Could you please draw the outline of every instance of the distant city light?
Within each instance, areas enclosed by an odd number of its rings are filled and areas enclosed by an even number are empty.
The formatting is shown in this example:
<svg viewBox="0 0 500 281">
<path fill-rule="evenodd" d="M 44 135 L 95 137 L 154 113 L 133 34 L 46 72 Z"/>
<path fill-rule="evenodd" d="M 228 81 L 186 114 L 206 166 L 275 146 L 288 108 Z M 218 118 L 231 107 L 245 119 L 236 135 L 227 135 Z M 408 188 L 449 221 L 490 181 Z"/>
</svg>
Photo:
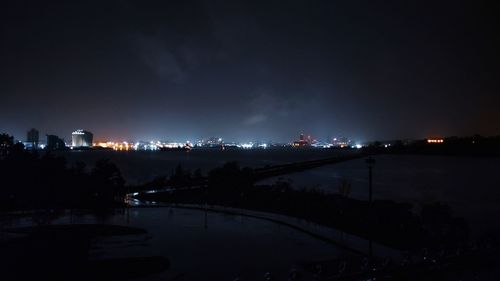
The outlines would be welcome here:
<svg viewBox="0 0 500 281">
<path fill-rule="evenodd" d="M 142 141 L 125 140 L 117 141 L 109 141 L 103 140 L 92 142 L 93 134 L 87 131 L 81 130 L 77 130 L 72 133 L 73 143 L 66 146 L 72 150 L 79 150 L 83 147 L 98 149 L 107 149 L 117 151 L 146 151 L 169 150 L 182 150 L 189 151 L 193 149 L 204 148 L 213 148 L 222 150 L 229 149 L 263 149 L 291 147 L 300 147 L 317 149 L 348 148 L 359 149 L 363 146 L 346 137 L 341 137 L 329 138 L 329 140 L 320 140 L 311 135 L 301 133 L 296 140 L 286 143 L 254 141 L 240 142 L 230 142 L 226 141 L 221 137 L 210 137 L 193 141 L 187 139 L 185 142 L 152 140 Z M 25 148 L 29 149 L 33 144 L 25 141 Z M 429 139 L 428 142 L 442 142 L 442 140 Z M 46 145 L 38 144 L 37 148 L 44 149 Z M 386 144 L 385 147 L 391 146 Z"/>
<path fill-rule="evenodd" d="M 253 143 L 249 142 L 251 143 L 244 143 L 240 144 L 240 147 L 245 149 L 249 149 L 253 147 Z"/>
<path fill-rule="evenodd" d="M 444 140 L 440 138 L 436 138 L 434 139 L 427 139 L 427 143 L 443 143 L 444 141 Z"/>
</svg>

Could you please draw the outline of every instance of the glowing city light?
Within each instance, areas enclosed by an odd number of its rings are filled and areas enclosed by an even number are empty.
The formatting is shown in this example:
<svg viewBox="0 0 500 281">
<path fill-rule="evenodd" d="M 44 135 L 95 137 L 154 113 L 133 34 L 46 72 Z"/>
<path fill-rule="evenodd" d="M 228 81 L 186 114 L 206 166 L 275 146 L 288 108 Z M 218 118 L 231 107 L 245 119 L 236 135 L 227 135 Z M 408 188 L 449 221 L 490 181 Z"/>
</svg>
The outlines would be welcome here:
<svg viewBox="0 0 500 281">
<path fill-rule="evenodd" d="M 427 143 L 442 143 L 445 141 L 442 139 L 427 139 Z"/>
</svg>

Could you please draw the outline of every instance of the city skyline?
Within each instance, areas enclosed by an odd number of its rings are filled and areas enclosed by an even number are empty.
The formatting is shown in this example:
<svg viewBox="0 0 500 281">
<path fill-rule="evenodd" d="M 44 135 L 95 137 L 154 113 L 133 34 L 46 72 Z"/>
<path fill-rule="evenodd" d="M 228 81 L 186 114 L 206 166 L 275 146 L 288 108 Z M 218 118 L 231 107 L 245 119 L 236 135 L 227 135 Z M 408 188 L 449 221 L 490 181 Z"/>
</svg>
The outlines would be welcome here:
<svg viewBox="0 0 500 281">
<path fill-rule="evenodd" d="M 128 142 L 132 143 L 151 142 L 174 143 L 191 143 L 210 142 L 211 139 L 217 138 L 220 143 L 231 144 L 254 143 L 256 144 L 261 143 L 288 144 L 292 145 L 305 139 L 309 142 L 330 143 L 341 141 L 346 141 L 354 145 L 364 144 L 368 144 L 381 141 L 385 142 L 404 141 L 409 141 L 450 138 L 458 137 L 458 138 L 479 136 L 482 137 L 499 137 L 500 135 L 482 135 L 478 134 L 468 135 L 453 135 L 435 134 L 422 137 L 410 138 L 404 137 L 389 139 L 375 139 L 363 140 L 340 134 L 331 134 L 327 137 L 319 137 L 315 135 L 302 132 L 297 133 L 289 139 L 285 140 L 278 140 L 267 137 L 251 137 L 239 140 L 227 138 L 221 135 L 202 136 L 193 138 L 185 137 L 167 137 L 151 138 L 113 137 L 107 138 L 100 136 L 94 137 L 93 131 L 80 129 L 73 129 L 71 133 L 61 134 L 50 133 L 41 131 L 36 128 L 31 128 L 25 131 L 23 136 L 14 135 L 9 132 L 2 132 L 13 136 L 16 141 L 27 143 L 33 142 L 30 136 L 35 130 L 37 135 L 40 134 L 38 143 L 44 143 L 44 138 L 51 136 L 55 136 L 59 137 L 69 146 L 75 146 L 75 135 L 90 134 L 90 140 L 89 144 L 95 145 L 99 143 L 113 142 L 116 143 Z"/>
<path fill-rule="evenodd" d="M 78 128 L 71 133 L 70 137 L 67 142 L 66 139 L 65 134 L 57 134 L 43 133 L 40 135 L 51 136 L 58 136 L 68 144 L 68 146 L 90 146 L 89 144 L 103 143 L 106 142 L 125 142 L 129 141 L 138 142 L 148 142 L 153 141 L 186 143 L 195 142 L 205 142 L 230 143 L 261 142 L 265 141 L 273 143 L 292 143 L 297 140 L 302 140 L 306 139 L 310 142 L 325 141 L 339 141 L 343 140 L 354 141 L 346 136 L 337 135 L 322 139 L 310 134 L 299 133 L 295 135 L 295 139 L 290 139 L 284 142 L 270 139 L 265 137 L 259 138 L 254 137 L 254 138 L 241 141 L 242 140 L 237 140 L 227 139 L 222 136 L 206 136 L 198 138 L 171 138 L 166 137 L 155 139 L 140 139 L 124 138 L 120 139 L 115 137 L 110 138 L 98 137 L 94 139 L 94 135 L 93 132 Z M 13 135 L 14 139 L 20 142 L 24 142 L 28 143 L 33 142 L 39 142 L 43 143 L 43 137 L 39 138 L 40 131 L 36 128 L 31 128 L 26 131 L 24 137 L 20 137 Z M 74 145 L 77 143 L 84 143 L 84 145 Z M 36 137 L 32 135 L 36 133 Z M 34 137 L 37 141 L 33 141 Z M 85 138 L 84 135 L 88 135 Z"/>
</svg>

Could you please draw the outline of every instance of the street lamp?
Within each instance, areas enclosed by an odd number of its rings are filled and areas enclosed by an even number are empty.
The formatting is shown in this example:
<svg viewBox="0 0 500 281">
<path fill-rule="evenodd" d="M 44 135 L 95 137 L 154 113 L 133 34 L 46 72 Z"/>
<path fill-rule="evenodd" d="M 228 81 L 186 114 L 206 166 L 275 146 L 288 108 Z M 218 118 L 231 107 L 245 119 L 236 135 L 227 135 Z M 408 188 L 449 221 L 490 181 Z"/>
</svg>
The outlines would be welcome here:
<svg viewBox="0 0 500 281">
<path fill-rule="evenodd" d="M 365 160 L 366 163 L 368 167 L 369 171 L 369 202 L 371 206 L 372 200 L 372 169 L 374 166 L 376 161 L 371 156 Z"/>
<path fill-rule="evenodd" d="M 368 210 L 370 210 L 372 206 L 372 169 L 375 164 L 376 161 L 371 156 L 365 160 L 369 170 L 369 205 Z M 369 243 L 369 247 L 368 251 L 369 253 L 370 273 L 373 263 L 373 255 L 372 240 L 371 238 L 372 234 L 370 232 Z M 373 224 L 373 221 L 370 221 L 370 224 Z"/>
</svg>

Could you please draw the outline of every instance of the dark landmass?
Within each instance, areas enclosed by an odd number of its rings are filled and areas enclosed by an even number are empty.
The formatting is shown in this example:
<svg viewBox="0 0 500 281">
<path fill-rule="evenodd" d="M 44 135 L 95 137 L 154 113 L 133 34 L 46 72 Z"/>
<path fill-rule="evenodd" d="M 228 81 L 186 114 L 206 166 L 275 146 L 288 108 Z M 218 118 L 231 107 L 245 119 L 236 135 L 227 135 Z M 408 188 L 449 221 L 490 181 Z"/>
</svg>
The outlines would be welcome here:
<svg viewBox="0 0 500 281">
<path fill-rule="evenodd" d="M 500 157 L 500 136 L 496 136 L 486 137 L 478 135 L 467 137 L 455 137 L 439 138 L 443 143 L 429 143 L 428 140 L 407 140 L 385 141 L 386 142 L 377 141 L 372 143 L 368 146 L 363 148 L 363 152 L 369 154 L 404 154 L 427 155 L 461 156 Z"/>
</svg>

